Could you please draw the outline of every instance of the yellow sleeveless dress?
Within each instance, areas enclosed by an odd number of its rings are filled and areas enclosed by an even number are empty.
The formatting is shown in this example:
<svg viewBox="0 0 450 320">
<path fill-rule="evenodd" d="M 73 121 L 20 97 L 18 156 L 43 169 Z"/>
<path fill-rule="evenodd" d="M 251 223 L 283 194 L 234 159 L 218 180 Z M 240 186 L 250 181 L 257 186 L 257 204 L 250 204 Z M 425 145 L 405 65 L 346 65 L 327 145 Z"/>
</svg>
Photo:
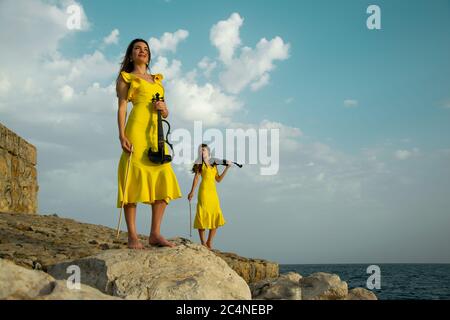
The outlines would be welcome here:
<svg viewBox="0 0 450 320">
<path fill-rule="evenodd" d="M 122 71 L 121 75 L 125 82 L 130 84 L 127 99 L 132 102 L 133 107 L 128 117 L 125 129 L 125 134 L 133 146 L 133 151 L 129 168 L 126 187 L 124 185 L 128 162 L 130 153 L 122 151 L 118 166 L 118 181 L 117 208 L 121 208 L 122 204 L 142 202 L 140 203 L 151 204 L 156 200 L 164 200 L 168 205 L 171 200 L 182 197 L 179 185 L 176 176 L 170 163 L 160 164 L 151 163 L 147 155 L 149 147 L 154 151 L 158 150 L 157 123 L 157 112 L 151 102 L 152 97 L 157 93 L 164 97 L 164 88 L 161 82 L 163 78 L 163 74 L 156 74 L 154 78 L 156 83 L 151 83 L 133 74 Z M 165 144 L 165 153 L 170 154 L 166 143 Z"/>
<path fill-rule="evenodd" d="M 196 214 L 194 222 L 194 228 L 199 229 L 214 229 L 224 225 L 226 221 L 223 216 L 216 188 L 215 176 L 217 175 L 217 166 L 209 167 L 204 163 L 202 165 L 202 170 L 201 174 L 202 180 L 199 187 Z"/>
</svg>

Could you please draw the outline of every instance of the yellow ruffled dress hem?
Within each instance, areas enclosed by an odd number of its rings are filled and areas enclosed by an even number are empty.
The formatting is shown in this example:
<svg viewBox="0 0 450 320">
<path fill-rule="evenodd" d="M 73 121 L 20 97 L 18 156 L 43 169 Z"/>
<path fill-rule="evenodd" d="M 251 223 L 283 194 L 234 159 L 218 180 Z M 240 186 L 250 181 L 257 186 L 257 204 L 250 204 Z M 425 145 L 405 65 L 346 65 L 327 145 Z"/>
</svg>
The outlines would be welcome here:
<svg viewBox="0 0 450 320">
<path fill-rule="evenodd" d="M 198 204 L 197 207 L 196 216 L 194 222 L 193 228 L 198 229 L 215 229 L 220 227 L 226 224 L 227 223 L 223 216 L 222 212 L 218 212 L 214 214 L 207 212 L 207 210 L 203 209 L 201 205 Z"/>
<path fill-rule="evenodd" d="M 124 189 L 125 177 L 119 173 L 126 172 L 126 168 L 120 168 L 127 165 L 126 157 L 122 157 L 119 164 L 118 175 L 118 191 L 116 205 L 117 208 L 122 208 L 122 200 L 124 205 L 130 203 L 142 203 L 151 205 L 157 200 L 163 200 L 168 204 L 175 199 L 181 198 L 182 194 L 178 184 L 178 182 L 172 167 L 170 163 L 152 166 L 151 171 L 138 165 L 133 160 L 130 164 L 130 172 L 128 173 L 126 193 L 124 198 Z"/>
</svg>

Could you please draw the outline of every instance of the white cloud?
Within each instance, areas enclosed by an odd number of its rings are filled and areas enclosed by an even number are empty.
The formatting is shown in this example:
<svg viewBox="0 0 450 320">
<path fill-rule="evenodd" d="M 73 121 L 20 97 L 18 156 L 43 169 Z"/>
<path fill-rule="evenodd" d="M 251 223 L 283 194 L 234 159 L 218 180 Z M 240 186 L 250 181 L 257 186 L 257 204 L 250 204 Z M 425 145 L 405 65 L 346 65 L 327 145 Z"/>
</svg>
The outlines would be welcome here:
<svg viewBox="0 0 450 320">
<path fill-rule="evenodd" d="M 259 89 L 263 87 L 269 83 L 269 78 L 270 78 L 268 74 L 266 73 L 262 75 L 260 79 L 255 82 L 251 84 L 251 88 L 253 91 L 257 91 Z"/>
<path fill-rule="evenodd" d="M 261 121 L 260 126 L 262 128 L 268 129 L 277 128 L 281 130 L 281 137 L 301 137 L 303 134 L 301 130 L 299 128 L 287 126 L 279 122 L 270 121 L 266 119 L 265 119 Z"/>
<path fill-rule="evenodd" d="M 411 157 L 412 153 L 410 151 L 406 150 L 396 150 L 394 154 L 395 158 L 399 160 L 405 160 Z"/>
<path fill-rule="evenodd" d="M 418 148 L 414 148 L 410 151 L 411 150 L 402 150 L 400 149 L 395 151 L 394 153 L 394 157 L 399 160 L 405 160 L 410 158 L 415 155 L 417 155 L 419 154 L 419 150 Z"/>
<path fill-rule="evenodd" d="M 286 60 L 289 56 L 289 52 L 290 44 L 285 44 L 281 37 L 276 37 L 269 41 L 263 37 L 257 44 L 255 49 L 248 47 L 242 48 L 240 56 L 235 59 L 228 65 L 226 70 L 220 74 L 220 80 L 222 85 L 228 92 L 236 94 L 243 90 L 247 85 L 251 85 L 251 90 L 257 90 L 268 84 L 270 77 L 269 72 L 275 68 L 274 61 L 279 60 Z"/>
<path fill-rule="evenodd" d="M 442 107 L 448 109 L 450 109 L 450 99 L 447 100 L 442 103 Z"/>
<path fill-rule="evenodd" d="M 292 97 L 288 97 L 290 98 L 286 98 L 285 101 L 286 104 L 291 104 L 294 100 L 294 98 Z"/>
<path fill-rule="evenodd" d="M 280 147 L 280 151 L 285 152 L 294 152 L 298 150 L 301 145 L 298 140 L 299 138 L 303 136 L 303 132 L 299 128 L 286 125 L 279 122 L 271 121 L 267 119 L 263 119 L 259 124 L 248 123 L 234 122 L 229 124 L 228 127 L 235 129 L 239 128 L 244 130 L 251 129 L 259 130 L 260 129 L 268 129 L 266 130 L 275 129 L 279 129 Z"/>
<path fill-rule="evenodd" d="M 67 85 L 64 85 L 60 90 L 60 91 L 63 101 L 69 101 L 73 96 L 74 92 L 73 88 Z"/>
<path fill-rule="evenodd" d="M 348 108 L 350 108 L 357 107 L 359 103 L 358 102 L 357 100 L 353 99 L 348 99 L 344 100 L 344 106 Z"/>
<path fill-rule="evenodd" d="M 189 31 L 181 29 L 173 33 L 165 32 L 159 39 L 157 38 L 151 37 L 148 42 L 152 53 L 152 56 L 166 54 L 164 53 L 170 52 L 175 53 L 177 49 L 178 44 L 189 36 Z"/>
<path fill-rule="evenodd" d="M 241 41 L 239 33 L 239 30 L 243 23 L 244 19 L 237 13 L 233 13 L 227 20 L 220 21 L 211 28 L 210 33 L 210 38 L 211 42 L 219 51 L 219 56 L 221 61 L 226 64 L 231 64 L 235 50 L 241 45 Z"/>
<path fill-rule="evenodd" d="M 118 66 L 116 62 L 107 59 L 103 53 L 97 50 L 90 54 L 84 54 L 83 57 L 70 59 L 62 57 L 60 53 L 57 52 L 53 54 L 52 58 L 44 63 L 43 66 L 44 70 L 48 71 L 46 75 L 53 75 L 50 79 L 55 85 L 62 86 L 66 84 L 78 89 L 76 91 L 85 89 L 96 81 L 109 81 L 118 71 Z M 95 73 L 91 71 L 95 69 Z"/>
<path fill-rule="evenodd" d="M 167 91 L 170 95 L 170 104 L 174 113 L 183 120 L 188 121 L 201 120 L 206 125 L 211 125 L 220 126 L 229 124 L 232 120 L 232 115 L 244 106 L 237 97 L 228 95 L 222 92 L 220 88 L 210 83 L 200 85 L 191 79 L 180 77 L 166 83 Z"/>
<path fill-rule="evenodd" d="M 152 68 L 152 73 L 162 73 L 166 81 L 172 79 L 174 79 L 181 76 L 181 68 L 182 64 L 180 60 L 173 59 L 169 63 L 169 59 L 163 56 L 158 56 Z"/>
<path fill-rule="evenodd" d="M 0 96 L 2 96 L 6 95 L 9 91 L 11 87 L 11 84 L 8 79 L 5 75 L 0 75 Z"/>
<path fill-rule="evenodd" d="M 203 72 L 206 78 L 209 78 L 211 74 L 211 73 L 217 66 L 217 62 L 212 60 L 208 57 L 204 56 L 206 57 L 201 58 L 203 59 L 198 63 L 198 67 L 203 70 Z"/>
<path fill-rule="evenodd" d="M 0 3 L 0 19 L 3 32 L 0 32 L 0 42 L 3 48 L 9 48 L 0 50 L 0 61 L 20 60 L 21 67 L 27 66 L 30 61 L 56 50 L 59 41 L 68 35 L 79 31 L 67 29 L 66 23 L 69 15 L 66 11 L 67 6 L 74 4 L 79 6 L 81 10 L 81 31 L 89 29 L 89 23 L 81 5 L 74 1 L 68 1 L 60 2 L 57 6 L 49 4 L 43 1 L 28 1 L 2 0 Z M 18 69 L 17 65 L 9 64 L 1 68 L 7 68 Z M 9 29 L 12 32 L 4 32 Z"/>
<path fill-rule="evenodd" d="M 202 84 L 197 83 L 197 71 L 196 69 L 183 73 L 181 60 L 173 59 L 169 60 L 166 56 L 159 55 L 152 69 L 152 73 L 162 73 L 164 76 L 164 83 L 166 94 L 166 100 L 170 109 L 178 120 L 182 122 L 187 121 L 201 120 L 205 126 L 223 126 L 228 124 L 232 121 L 232 117 L 235 112 L 243 108 L 243 104 L 236 96 L 225 93 L 218 85 L 209 82 Z M 202 59 L 201 67 L 210 68 L 211 61 L 207 59 Z"/>
<path fill-rule="evenodd" d="M 323 181 L 325 174 L 322 172 L 318 174 L 316 178 L 318 182 L 319 181 Z"/>
<path fill-rule="evenodd" d="M 119 36 L 119 30 L 117 29 L 115 29 L 111 31 L 111 32 L 108 36 L 103 39 L 104 44 L 108 45 L 111 44 L 118 44 Z"/>
</svg>

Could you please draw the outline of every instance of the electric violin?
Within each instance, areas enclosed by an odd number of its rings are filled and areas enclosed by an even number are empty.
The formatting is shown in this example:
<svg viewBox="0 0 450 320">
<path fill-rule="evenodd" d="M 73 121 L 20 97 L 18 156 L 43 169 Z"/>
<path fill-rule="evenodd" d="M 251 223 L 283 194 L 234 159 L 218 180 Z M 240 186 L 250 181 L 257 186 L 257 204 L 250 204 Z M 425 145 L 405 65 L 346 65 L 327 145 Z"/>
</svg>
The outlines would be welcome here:
<svg viewBox="0 0 450 320">
<path fill-rule="evenodd" d="M 226 159 L 210 158 L 210 164 L 212 165 L 216 164 L 217 165 L 221 165 L 228 166 L 227 161 Z M 239 164 L 233 161 L 230 162 L 233 163 L 239 167 L 240 168 L 242 168 L 243 165 L 241 164 Z"/>
<path fill-rule="evenodd" d="M 168 141 L 168 137 L 170 133 L 171 128 L 169 122 L 166 120 L 162 119 L 161 110 L 157 110 L 158 120 L 158 150 L 155 152 L 149 148 L 148 153 L 148 157 L 151 162 L 161 164 L 171 162 L 173 158 L 174 153 L 173 149 L 173 145 Z M 152 98 L 151 102 L 153 104 L 158 101 L 164 101 L 164 97 L 160 97 L 160 93 L 156 93 Z M 172 155 L 165 154 L 165 142 L 169 145 L 172 151 Z M 167 124 L 168 128 L 167 132 L 164 138 L 163 122 Z"/>
</svg>

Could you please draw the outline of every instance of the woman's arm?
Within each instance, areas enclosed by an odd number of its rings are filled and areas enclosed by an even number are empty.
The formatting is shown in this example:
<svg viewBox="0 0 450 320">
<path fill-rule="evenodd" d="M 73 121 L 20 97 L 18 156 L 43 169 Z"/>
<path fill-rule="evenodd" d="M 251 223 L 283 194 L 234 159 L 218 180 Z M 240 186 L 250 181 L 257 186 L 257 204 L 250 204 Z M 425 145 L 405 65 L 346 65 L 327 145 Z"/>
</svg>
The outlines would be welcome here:
<svg viewBox="0 0 450 320">
<path fill-rule="evenodd" d="M 216 174 L 215 179 L 218 183 L 220 183 L 226 174 L 230 166 L 231 162 L 229 161 L 227 161 L 227 165 L 222 173 L 222 174 L 219 175 L 217 170 Z"/>
<path fill-rule="evenodd" d="M 193 197 L 194 191 L 198 183 L 199 178 L 200 176 L 200 172 L 196 172 L 195 176 L 194 176 L 191 190 L 189 194 L 188 195 L 188 200 L 190 201 Z"/>
<path fill-rule="evenodd" d="M 119 75 L 119 79 L 116 86 L 116 92 L 118 99 L 118 114 L 117 118 L 118 120 L 119 138 L 123 149 L 124 149 L 130 152 L 131 142 L 130 144 L 125 135 L 125 127 L 127 111 L 127 103 L 128 105 L 127 97 L 129 86 Z"/>
</svg>

